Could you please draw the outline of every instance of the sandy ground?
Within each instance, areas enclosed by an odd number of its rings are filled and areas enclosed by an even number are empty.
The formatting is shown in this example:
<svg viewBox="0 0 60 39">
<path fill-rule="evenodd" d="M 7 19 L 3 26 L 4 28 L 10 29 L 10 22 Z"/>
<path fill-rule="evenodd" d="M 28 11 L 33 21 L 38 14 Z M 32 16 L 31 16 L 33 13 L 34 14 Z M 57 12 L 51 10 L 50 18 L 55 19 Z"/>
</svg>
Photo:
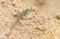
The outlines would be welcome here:
<svg viewBox="0 0 60 39">
<path fill-rule="evenodd" d="M 0 39 L 60 39 L 60 0 L 0 0 Z M 24 17 L 23 15 L 23 19 L 19 19 L 19 22 L 16 22 L 17 18 L 15 15 L 16 15 L 23 11 L 24 10 L 26 9 L 33 9 L 33 11 L 28 14 L 27 13 Z"/>
</svg>

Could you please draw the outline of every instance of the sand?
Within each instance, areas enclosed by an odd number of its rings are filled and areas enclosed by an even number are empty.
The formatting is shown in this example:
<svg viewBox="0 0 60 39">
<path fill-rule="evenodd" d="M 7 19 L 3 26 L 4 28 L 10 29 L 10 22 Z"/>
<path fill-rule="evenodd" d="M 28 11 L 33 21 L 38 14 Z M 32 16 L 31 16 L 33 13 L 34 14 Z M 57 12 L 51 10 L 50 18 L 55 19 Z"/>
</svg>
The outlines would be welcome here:
<svg viewBox="0 0 60 39">
<path fill-rule="evenodd" d="M 60 0 L 0 0 L 0 39 L 60 39 Z M 18 17 L 14 16 L 20 13 L 24 10 L 26 9 L 33 9 L 33 11 L 28 13 L 29 14 L 24 15 L 23 18 L 24 19 L 19 19 L 19 22 L 17 22 L 17 18 Z"/>
</svg>

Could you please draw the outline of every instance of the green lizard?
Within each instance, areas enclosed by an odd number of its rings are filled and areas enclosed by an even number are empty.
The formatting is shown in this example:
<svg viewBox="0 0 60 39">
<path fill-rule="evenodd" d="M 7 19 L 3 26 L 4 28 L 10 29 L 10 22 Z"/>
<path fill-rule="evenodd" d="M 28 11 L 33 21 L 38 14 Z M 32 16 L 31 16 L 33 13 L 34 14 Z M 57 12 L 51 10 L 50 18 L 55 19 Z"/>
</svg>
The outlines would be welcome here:
<svg viewBox="0 0 60 39">
<path fill-rule="evenodd" d="M 16 15 L 17 20 L 11 25 L 9 29 L 11 30 L 5 35 L 9 37 L 12 33 L 11 31 L 15 28 L 15 26 L 19 21 L 22 17 L 23 19 L 23 15 L 24 17 L 27 13 L 32 11 L 32 9 L 28 9 L 24 10 L 20 13 Z"/>
</svg>

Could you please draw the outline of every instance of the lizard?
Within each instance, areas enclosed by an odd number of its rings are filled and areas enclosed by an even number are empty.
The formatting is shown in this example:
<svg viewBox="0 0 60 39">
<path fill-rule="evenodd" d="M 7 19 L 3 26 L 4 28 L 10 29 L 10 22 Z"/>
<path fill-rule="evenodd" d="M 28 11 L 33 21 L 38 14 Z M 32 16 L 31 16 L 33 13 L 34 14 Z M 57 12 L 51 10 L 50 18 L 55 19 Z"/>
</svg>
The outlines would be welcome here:
<svg viewBox="0 0 60 39">
<path fill-rule="evenodd" d="M 32 12 L 32 9 L 25 9 L 27 10 L 23 10 L 20 14 L 19 12 L 17 15 L 14 16 L 17 18 L 15 22 L 11 25 L 9 29 L 10 29 L 10 31 L 6 34 L 5 35 L 9 37 L 12 33 L 11 31 L 14 30 L 12 29 L 16 27 L 15 26 L 19 21 L 19 20 L 23 18 L 23 16 L 24 16 L 28 13 Z"/>
</svg>

